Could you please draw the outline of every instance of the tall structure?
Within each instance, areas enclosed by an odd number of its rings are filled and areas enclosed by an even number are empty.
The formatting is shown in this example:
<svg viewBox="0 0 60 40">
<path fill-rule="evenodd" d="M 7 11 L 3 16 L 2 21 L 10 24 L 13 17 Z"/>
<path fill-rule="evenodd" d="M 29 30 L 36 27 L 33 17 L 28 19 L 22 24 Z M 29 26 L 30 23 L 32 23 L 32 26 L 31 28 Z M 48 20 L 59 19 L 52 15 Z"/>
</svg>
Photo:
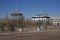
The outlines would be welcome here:
<svg viewBox="0 0 60 40">
<path fill-rule="evenodd" d="M 24 15 L 22 13 L 18 12 L 18 6 L 16 2 L 16 12 L 14 12 L 10 15 L 13 16 L 14 16 L 14 20 L 15 20 L 19 19 L 19 23 L 20 22 L 20 18 Z"/>
<path fill-rule="evenodd" d="M 21 20 L 23 15 L 22 13 L 18 11 L 18 8 L 16 3 L 16 11 L 11 14 L 11 17 L 13 17 L 13 19 L 14 19 L 12 22 L 14 21 L 14 23 L 13 24 L 11 24 L 11 29 L 13 31 L 13 29 L 15 30 L 16 24 L 18 25 L 19 24 L 19 25 L 22 24 L 22 20 Z M 17 21 L 17 24 L 16 21 Z M 14 20 L 15 20 L 15 21 Z M 17 27 L 18 27 L 18 26 Z"/>
<path fill-rule="evenodd" d="M 20 20 L 23 15 L 23 14 L 18 12 L 18 11 L 15 12 L 10 15 L 13 16 L 14 16 L 14 20 L 20 19 L 19 20 L 20 23 Z"/>
</svg>

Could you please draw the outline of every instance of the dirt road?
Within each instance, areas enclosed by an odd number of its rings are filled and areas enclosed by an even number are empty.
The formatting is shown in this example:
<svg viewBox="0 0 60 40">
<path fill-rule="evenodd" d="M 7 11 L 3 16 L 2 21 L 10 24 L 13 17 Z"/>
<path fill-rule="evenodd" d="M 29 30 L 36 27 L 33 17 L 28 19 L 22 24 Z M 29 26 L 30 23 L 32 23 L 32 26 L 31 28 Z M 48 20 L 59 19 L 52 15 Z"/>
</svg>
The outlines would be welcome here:
<svg viewBox="0 0 60 40">
<path fill-rule="evenodd" d="M 18 32 L 14 32 L 12 33 L 0 33 L 0 40 L 60 40 L 60 32 L 39 32 L 27 33 L 22 33 Z"/>
</svg>

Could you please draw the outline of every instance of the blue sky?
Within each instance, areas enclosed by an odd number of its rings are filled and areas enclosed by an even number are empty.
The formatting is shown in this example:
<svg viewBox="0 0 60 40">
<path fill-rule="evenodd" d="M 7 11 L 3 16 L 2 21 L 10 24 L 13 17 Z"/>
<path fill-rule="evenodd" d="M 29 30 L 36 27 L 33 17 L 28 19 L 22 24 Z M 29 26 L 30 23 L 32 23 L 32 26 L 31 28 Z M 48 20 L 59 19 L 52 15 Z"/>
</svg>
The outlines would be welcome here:
<svg viewBox="0 0 60 40">
<path fill-rule="evenodd" d="M 48 15 L 53 16 L 60 17 L 60 0 L 0 0 L 0 18 L 2 18 L 6 16 L 6 13 L 8 13 L 8 16 L 9 18 L 11 13 L 16 11 L 16 4 L 16 2 L 18 6 L 17 7 L 18 7 L 17 10 L 23 14 L 26 18 L 31 18 L 31 16 L 35 16 L 37 14 L 44 14 L 46 11 Z"/>
</svg>

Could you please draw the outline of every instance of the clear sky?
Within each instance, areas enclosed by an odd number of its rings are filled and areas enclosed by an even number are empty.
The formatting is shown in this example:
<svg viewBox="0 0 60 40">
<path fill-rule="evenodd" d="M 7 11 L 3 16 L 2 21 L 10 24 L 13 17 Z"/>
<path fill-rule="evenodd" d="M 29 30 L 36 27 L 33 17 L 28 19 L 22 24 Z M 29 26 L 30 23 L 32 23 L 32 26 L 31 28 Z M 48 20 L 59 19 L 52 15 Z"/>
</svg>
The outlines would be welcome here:
<svg viewBox="0 0 60 40">
<path fill-rule="evenodd" d="M 18 6 L 17 5 L 18 8 L 17 9 L 20 13 L 21 11 L 23 15 L 27 18 L 31 18 L 31 16 L 35 16 L 37 14 L 41 14 L 47 12 L 48 15 L 53 16 L 60 17 L 60 0 L 0 0 L 0 18 L 5 17 L 5 16 L 7 12 L 9 17 L 11 16 L 9 15 L 13 12 L 15 12 L 16 8 L 16 2 Z"/>
</svg>

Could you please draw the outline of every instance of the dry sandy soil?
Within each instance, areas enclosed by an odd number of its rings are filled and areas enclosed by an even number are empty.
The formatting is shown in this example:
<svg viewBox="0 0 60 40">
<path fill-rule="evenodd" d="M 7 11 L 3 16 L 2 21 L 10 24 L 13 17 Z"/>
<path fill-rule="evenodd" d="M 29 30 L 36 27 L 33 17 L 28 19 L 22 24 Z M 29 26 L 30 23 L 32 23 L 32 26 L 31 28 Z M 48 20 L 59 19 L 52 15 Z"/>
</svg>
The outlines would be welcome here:
<svg viewBox="0 0 60 40">
<path fill-rule="evenodd" d="M 0 40 L 60 40 L 60 32 L 58 31 L 51 31 L 53 32 L 49 31 L 44 31 L 42 32 L 36 32 L 26 33 L 22 32 L 24 33 L 17 32 L 5 33 L 0 33 Z"/>
</svg>

